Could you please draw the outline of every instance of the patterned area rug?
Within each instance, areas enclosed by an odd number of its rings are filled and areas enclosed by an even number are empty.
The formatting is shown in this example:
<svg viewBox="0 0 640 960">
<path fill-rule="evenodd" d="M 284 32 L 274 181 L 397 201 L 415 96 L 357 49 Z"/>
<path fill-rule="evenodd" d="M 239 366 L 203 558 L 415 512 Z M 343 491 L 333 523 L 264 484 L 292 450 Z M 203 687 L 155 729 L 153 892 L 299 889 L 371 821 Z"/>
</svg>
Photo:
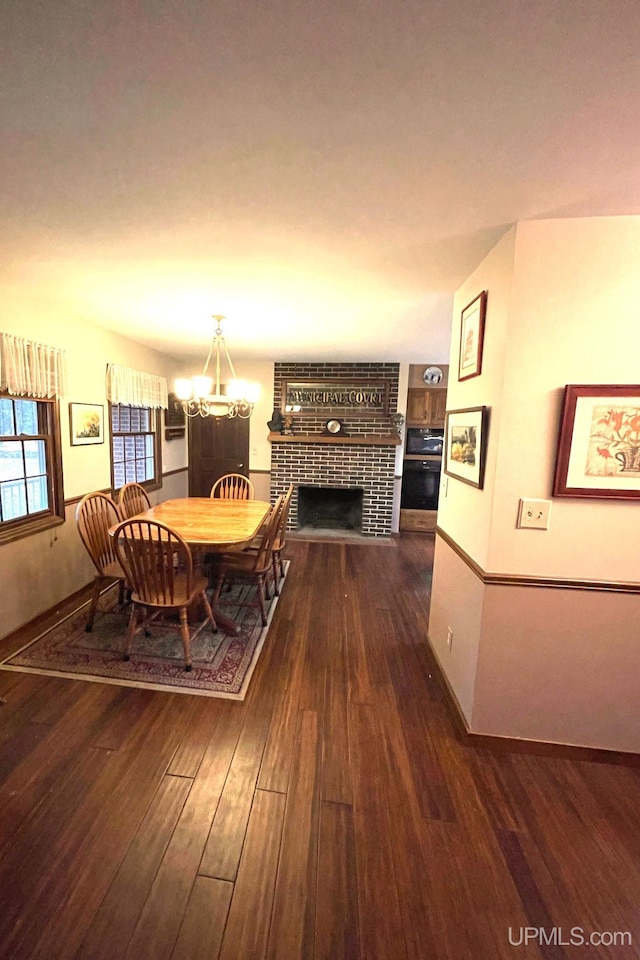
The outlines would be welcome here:
<svg viewBox="0 0 640 960">
<path fill-rule="evenodd" d="M 139 630 L 134 642 L 129 662 L 122 660 L 129 609 L 118 607 L 118 586 L 110 588 L 102 595 L 91 634 L 85 631 L 88 601 L 0 664 L 0 669 L 27 672 L 197 695 L 243 700 L 271 623 L 278 598 L 271 598 L 267 626 L 263 627 L 258 606 L 250 605 L 255 598 L 255 586 L 238 583 L 229 591 L 223 590 L 219 603 L 220 611 L 240 626 L 238 637 L 230 637 L 219 631 L 214 634 L 208 624 L 191 643 L 192 671 L 185 672 L 180 635 L 176 623 L 151 623 L 149 637 Z M 290 562 L 285 561 L 285 577 Z"/>
</svg>

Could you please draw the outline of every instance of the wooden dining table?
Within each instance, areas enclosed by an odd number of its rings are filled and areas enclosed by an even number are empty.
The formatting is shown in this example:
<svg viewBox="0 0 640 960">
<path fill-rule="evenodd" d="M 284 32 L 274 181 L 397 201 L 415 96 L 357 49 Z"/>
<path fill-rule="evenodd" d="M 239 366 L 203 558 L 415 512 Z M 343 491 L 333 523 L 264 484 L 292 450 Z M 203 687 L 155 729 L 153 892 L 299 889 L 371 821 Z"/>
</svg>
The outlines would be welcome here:
<svg viewBox="0 0 640 960">
<path fill-rule="evenodd" d="M 191 548 L 196 566 L 200 565 L 203 553 L 222 553 L 241 549 L 255 537 L 271 509 L 270 503 L 257 500 L 233 500 L 188 497 L 166 500 L 131 518 L 153 520 L 166 524 L 182 537 Z M 238 635 L 239 627 L 218 610 L 214 610 L 214 616 L 219 628 L 229 635 Z M 117 529 L 116 525 L 110 529 L 111 535 Z"/>
</svg>

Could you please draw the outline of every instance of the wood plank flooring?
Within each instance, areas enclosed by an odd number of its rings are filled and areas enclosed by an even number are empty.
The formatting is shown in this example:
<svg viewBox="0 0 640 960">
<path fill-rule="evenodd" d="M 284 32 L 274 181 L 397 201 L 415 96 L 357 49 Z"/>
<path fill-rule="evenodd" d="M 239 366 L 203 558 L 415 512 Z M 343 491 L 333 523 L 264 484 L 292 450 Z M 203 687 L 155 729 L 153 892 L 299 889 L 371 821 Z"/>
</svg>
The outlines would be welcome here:
<svg viewBox="0 0 640 960">
<path fill-rule="evenodd" d="M 452 721 L 426 642 L 433 539 L 406 533 L 385 549 L 366 544 L 290 541 L 290 573 L 245 703 L 185 696 L 0 671 L 0 798 L 0 958 L 18 960 L 421 960 L 640 958 L 640 770 L 584 760 L 497 751 L 464 743 Z M 614 945 L 570 945 L 581 936 L 628 933 L 633 941 Z"/>
</svg>

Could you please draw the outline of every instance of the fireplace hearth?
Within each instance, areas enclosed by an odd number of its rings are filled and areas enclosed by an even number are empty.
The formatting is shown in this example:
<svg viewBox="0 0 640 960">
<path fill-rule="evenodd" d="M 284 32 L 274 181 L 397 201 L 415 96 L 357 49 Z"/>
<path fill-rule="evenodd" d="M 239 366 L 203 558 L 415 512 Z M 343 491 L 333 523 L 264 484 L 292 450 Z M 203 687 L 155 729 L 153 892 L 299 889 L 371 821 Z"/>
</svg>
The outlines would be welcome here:
<svg viewBox="0 0 640 960">
<path fill-rule="evenodd" d="M 297 522 L 298 530 L 310 529 L 315 530 L 323 529 L 362 532 L 362 519 L 363 489 L 325 486 L 317 487 L 299 485 L 298 490 L 298 501 Z"/>
</svg>

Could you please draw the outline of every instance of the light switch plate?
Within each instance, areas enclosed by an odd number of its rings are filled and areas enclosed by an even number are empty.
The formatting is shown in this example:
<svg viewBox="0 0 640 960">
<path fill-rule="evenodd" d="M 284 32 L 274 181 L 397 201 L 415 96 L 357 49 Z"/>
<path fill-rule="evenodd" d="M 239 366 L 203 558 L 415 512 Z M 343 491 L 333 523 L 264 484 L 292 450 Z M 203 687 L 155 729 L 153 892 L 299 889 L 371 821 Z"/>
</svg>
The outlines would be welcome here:
<svg viewBox="0 0 640 960">
<path fill-rule="evenodd" d="M 546 530 L 549 526 L 551 506 L 551 501 L 540 499 L 524 499 L 520 499 L 517 523 L 517 528 L 540 529 Z"/>
</svg>

